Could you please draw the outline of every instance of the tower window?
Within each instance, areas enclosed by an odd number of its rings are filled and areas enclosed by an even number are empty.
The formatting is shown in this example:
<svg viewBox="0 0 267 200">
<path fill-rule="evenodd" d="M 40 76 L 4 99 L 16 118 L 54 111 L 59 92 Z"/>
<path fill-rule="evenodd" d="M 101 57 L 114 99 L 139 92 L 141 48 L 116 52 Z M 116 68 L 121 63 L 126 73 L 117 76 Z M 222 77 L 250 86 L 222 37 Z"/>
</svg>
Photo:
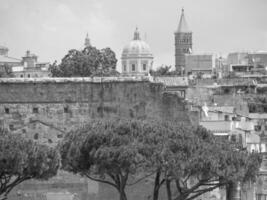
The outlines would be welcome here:
<svg viewBox="0 0 267 200">
<path fill-rule="evenodd" d="M 146 64 L 143 64 L 143 71 L 146 71 Z"/>
<path fill-rule="evenodd" d="M 37 107 L 34 107 L 33 109 L 33 113 L 38 113 L 39 111 Z"/>
<path fill-rule="evenodd" d="M 135 64 L 132 64 L 132 71 L 135 71 Z"/>
</svg>

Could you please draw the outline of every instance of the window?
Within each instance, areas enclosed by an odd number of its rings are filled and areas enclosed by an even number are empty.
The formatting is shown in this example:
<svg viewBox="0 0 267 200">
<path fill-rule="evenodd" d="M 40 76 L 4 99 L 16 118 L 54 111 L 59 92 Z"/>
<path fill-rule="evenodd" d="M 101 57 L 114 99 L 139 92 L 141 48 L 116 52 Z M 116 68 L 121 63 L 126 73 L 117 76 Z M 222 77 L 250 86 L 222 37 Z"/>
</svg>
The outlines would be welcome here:
<svg viewBox="0 0 267 200">
<path fill-rule="evenodd" d="M 30 78 L 30 74 L 28 74 L 28 78 Z"/>
<path fill-rule="evenodd" d="M 53 143 L 52 139 L 48 139 L 48 143 L 51 143 L 49 144 Z"/>
<path fill-rule="evenodd" d="M 65 106 L 64 109 L 64 113 L 69 113 L 69 109 L 68 106 Z"/>
<path fill-rule="evenodd" d="M 124 71 L 126 71 L 126 65 L 124 65 Z"/>
<path fill-rule="evenodd" d="M 23 74 L 21 74 L 20 77 L 23 78 Z"/>
<path fill-rule="evenodd" d="M 11 113 L 10 112 L 9 108 L 5 108 L 5 113 L 7 114 Z"/>
<path fill-rule="evenodd" d="M 135 71 L 135 64 L 132 64 L 132 71 Z"/>
<path fill-rule="evenodd" d="M 143 71 L 146 71 L 146 64 L 143 64 Z"/>
<path fill-rule="evenodd" d="M 39 139 L 39 134 L 37 133 L 34 134 L 34 139 L 37 140 Z"/>
<path fill-rule="evenodd" d="M 37 107 L 34 107 L 33 109 L 33 113 L 38 113 L 39 111 Z"/>
<path fill-rule="evenodd" d="M 229 121 L 230 120 L 229 115 L 225 115 L 224 118 L 225 121 Z"/>
</svg>

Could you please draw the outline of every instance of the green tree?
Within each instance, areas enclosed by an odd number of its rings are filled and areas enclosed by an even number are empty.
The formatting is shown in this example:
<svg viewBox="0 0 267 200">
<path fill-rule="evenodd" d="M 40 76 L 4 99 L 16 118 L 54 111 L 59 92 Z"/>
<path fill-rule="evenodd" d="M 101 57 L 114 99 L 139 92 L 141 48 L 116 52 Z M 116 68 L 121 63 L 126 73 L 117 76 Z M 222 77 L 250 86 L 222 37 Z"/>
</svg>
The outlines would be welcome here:
<svg viewBox="0 0 267 200">
<path fill-rule="evenodd" d="M 68 133 L 60 145 L 62 161 L 62 168 L 70 172 L 77 173 L 92 180 L 107 184 L 115 188 L 119 193 L 121 200 L 126 200 L 127 198 L 125 190 L 127 183 L 131 185 L 136 183 L 140 180 L 131 180 L 131 183 L 128 183 L 129 177 L 138 173 L 139 169 L 141 170 L 145 161 L 139 152 L 140 145 L 137 140 L 139 135 L 140 135 L 144 132 L 142 128 L 143 124 L 133 120 L 103 120 L 99 121 L 97 120 L 90 123 L 84 127 L 76 131 Z"/>
<path fill-rule="evenodd" d="M 12 189 L 19 184 L 25 181 L 30 179 L 34 179 L 45 180 L 55 175 L 59 167 L 60 159 L 59 153 L 56 150 L 46 146 L 37 144 L 32 141 L 23 139 L 19 136 L 10 134 L 2 130 L 1 129 L 0 136 L 0 200 L 7 199 L 7 196 Z"/>
<path fill-rule="evenodd" d="M 261 159 L 258 154 L 250 154 L 238 146 L 227 141 L 219 140 L 204 128 L 169 122 L 155 121 L 123 120 L 112 120 L 92 121 L 86 126 L 76 131 L 69 133 L 64 139 L 60 147 L 61 151 L 63 169 L 74 173 L 78 173 L 90 179 L 108 184 L 116 188 L 120 195 L 121 200 L 127 199 L 125 191 L 125 187 L 135 184 L 146 178 L 152 179 L 154 184 L 153 199 L 157 200 L 159 196 L 159 191 L 162 185 L 166 184 L 168 200 L 191 200 L 218 187 L 227 186 L 234 182 L 241 181 L 241 182 L 250 180 L 254 181 L 259 168 Z"/>
<path fill-rule="evenodd" d="M 66 54 L 59 65 L 55 63 L 49 67 L 53 77 L 87 77 L 99 75 L 103 76 L 107 76 L 115 71 L 117 61 L 115 53 L 109 48 L 104 49 L 100 50 L 94 47 L 90 46 L 80 51 L 73 49 L 69 51 L 67 55 Z"/>
<path fill-rule="evenodd" d="M 150 170 L 157 170 L 155 177 L 154 186 L 153 199 L 157 200 L 160 187 L 164 184 L 166 185 L 168 200 L 191 200 L 218 187 L 227 187 L 238 181 L 243 182 L 250 181 L 254 181 L 258 172 L 261 160 L 259 155 L 255 153 L 251 154 L 236 145 L 229 142 L 219 140 L 205 129 L 200 127 L 194 127 L 179 125 L 169 124 L 161 124 L 162 127 L 165 127 L 164 135 L 157 132 L 154 136 L 148 135 L 148 139 L 145 140 L 145 146 L 153 144 L 153 148 L 146 156 L 151 168 Z M 154 138 L 159 138 L 156 140 L 152 139 Z"/>
</svg>

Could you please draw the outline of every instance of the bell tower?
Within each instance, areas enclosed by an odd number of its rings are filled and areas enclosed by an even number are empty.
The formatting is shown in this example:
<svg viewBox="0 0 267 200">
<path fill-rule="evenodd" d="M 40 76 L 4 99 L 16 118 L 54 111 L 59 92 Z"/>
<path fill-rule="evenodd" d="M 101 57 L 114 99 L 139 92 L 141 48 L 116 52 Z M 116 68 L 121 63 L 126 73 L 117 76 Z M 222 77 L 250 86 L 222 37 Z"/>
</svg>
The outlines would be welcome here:
<svg viewBox="0 0 267 200">
<path fill-rule="evenodd" d="M 87 33 L 84 44 L 85 47 L 90 47 L 91 45 L 90 40 L 88 34 L 89 33 Z"/>
<path fill-rule="evenodd" d="M 180 72 L 182 76 L 185 72 L 185 54 L 191 54 L 192 52 L 192 33 L 189 29 L 186 22 L 184 13 L 184 9 L 182 9 L 182 11 L 180 19 L 178 28 L 176 32 L 175 33 L 175 66 L 176 70 Z"/>
</svg>

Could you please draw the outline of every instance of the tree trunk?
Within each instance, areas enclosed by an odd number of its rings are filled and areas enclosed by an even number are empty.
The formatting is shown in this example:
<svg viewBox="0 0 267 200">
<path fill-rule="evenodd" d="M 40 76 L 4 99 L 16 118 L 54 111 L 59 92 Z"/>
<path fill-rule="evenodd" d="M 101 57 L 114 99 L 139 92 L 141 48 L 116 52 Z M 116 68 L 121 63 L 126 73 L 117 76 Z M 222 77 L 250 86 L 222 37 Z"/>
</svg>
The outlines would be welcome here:
<svg viewBox="0 0 267 200">
<path fill-rule="evenodd" d="M 226 196 L 227 196 L 226 200 L 241 200 L 241 193 L 240 182 L 230 182 L 226 187 Z"/>
<path fill-rule="evenodd" d="M 166 180 L 166 184 L 167 196 L 168 200 L 172 200 L 171 186 L 171 181 L 170 180 Z"/>
<path fill-rule="evenodd" d="M 154 184 L 153 195 L 153 200 L 158 200 L 160 185 L 160 180 L 161 172 L 159 171 L 157 171 Z"/>
<path fill-rule="evenodd" d="M 126 194 L 124 190 L 123 190 L 121 191 L 120 192 L 120 200 L 127 200 L 127 198 Z"/>
</svg>

